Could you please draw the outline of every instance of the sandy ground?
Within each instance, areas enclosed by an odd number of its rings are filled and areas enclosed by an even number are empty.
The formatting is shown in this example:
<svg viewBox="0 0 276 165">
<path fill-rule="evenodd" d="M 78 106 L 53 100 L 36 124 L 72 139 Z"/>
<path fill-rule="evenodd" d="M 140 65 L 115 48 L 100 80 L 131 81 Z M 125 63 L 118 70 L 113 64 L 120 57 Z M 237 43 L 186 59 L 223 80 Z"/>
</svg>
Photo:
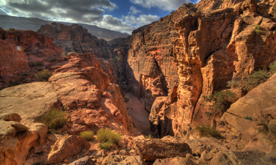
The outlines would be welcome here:
<svg viewBox="0 0 276 165">
<path fill-rule="evenodd" d="M 133 118 L 133 122 L 135 127 L 136 128 L 142 133 L 145 135 L 151 134 L 149 119 L 149 113 L 144 109 L 144 105 L 143 102 L 139 101 L 137 97 L 130 93 L 125 93 L 125 98 L 129 100 L 126 104 L 128 110 L 128 114 Z"/>
</svg>

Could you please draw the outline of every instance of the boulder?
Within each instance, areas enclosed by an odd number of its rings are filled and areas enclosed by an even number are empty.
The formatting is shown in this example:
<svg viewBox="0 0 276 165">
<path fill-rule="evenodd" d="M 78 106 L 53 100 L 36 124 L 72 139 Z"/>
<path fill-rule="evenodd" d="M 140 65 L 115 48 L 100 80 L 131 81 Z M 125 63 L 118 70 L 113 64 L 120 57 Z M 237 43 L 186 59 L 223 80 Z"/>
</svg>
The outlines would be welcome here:
<svg viewBox="0 0 276 165">
<path fill-rule="evenodd" d="M 28 155 L 29 150 L 39 142 L 40 142 L 41 145 L 44 141 L 46 137 L 48 130 L 47 126 L 44 125 L 40 123 L 31 123 L 32 127 L 28 127 L 18 122 L 12 121 L 8 121 L 0 120 L 1 124 L 0 139 L 0 151 L 1 149 L 0 158 L 0 164 L 22 165 L 23 165 Z"/>
<path fill-rule="evenodd" d="M 65 159 L 71 158 L 71 157 L 76 155 L 82 151 L 82 150 L 86 149 L 86 150 L 90 148 L 90 143 L 86 140 L 85 139 L 75 135 L 66 135 L 59 139 L 58 139 L 52 147 L 50 152 L 48 156 L 47 162 L 51 164 L 52 163 L 57 163 L 61 162 Z"/>
<path fill-rule="evenodd" d="M 154 139 L 150 140 L 146 140 L 136 141 L 135 147 L 137 152 L 141 157 L 147 161 L 153 161 L 157 159 L 168 158 L 179 156 L 180 157 L 185 157 L 187 153 L 191 153 L 191 150 L 188 144 L 184 143 L 170 142 L 161 140 Z"/>
</svg>

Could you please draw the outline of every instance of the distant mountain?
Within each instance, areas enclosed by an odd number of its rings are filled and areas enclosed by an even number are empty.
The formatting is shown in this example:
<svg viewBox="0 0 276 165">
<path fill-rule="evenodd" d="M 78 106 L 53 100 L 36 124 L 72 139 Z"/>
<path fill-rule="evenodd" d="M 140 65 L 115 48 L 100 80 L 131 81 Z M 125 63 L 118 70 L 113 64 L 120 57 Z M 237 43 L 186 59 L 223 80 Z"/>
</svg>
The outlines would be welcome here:
<svg viewBox="0 0 276 165">
<path fill-rule="evenodd" d="M 6 29 L 13 28 L 23 30 L 31 30 L 36 31 L 42 26 L 40 25 L 50 24 L 53 22 L 51 21 L 47 21 L 40 19 L 36 18 L 32 18 L 16 17 L 5 15 L 0 15 L 0 25 L 3 29 L 8 30 Z M 126 33 L 123 33 L 106 29 L 100 28 L 96 26 L 84 24 L 79 24 L 88 30 L 88 32 L 95 36 L 99 38 L 104 38 L 102 39 L 110 40 L 121 37 L 125 37 L 130 36 Z M 60 23 L 67 25 L 71 25 L 71 23 L 59 22 Z"/>
</svg>

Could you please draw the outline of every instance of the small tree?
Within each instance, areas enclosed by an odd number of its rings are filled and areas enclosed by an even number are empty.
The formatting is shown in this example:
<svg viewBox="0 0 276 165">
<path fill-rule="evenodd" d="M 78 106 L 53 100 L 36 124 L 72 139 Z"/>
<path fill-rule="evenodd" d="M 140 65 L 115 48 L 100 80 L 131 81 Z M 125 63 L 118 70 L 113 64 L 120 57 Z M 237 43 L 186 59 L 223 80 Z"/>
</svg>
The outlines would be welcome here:
<svg viewBox="0 0 276 165">
<path fill-rule="evenodd" d="M 210 116 L 214 114 L 219 111 L 226 111 L 224 110 L 230 106 L 230 104 L 229 99 L 237 97 L 236 96 L 236 94 L 232 92 L 228 91 L 220 91 L 213 94 L 212 94 L 208 96 L 203 96 L 204 100 L 204 101 L 209 102 L 214 102 L 213 106 L 212 104 L 211 112 L 207 112 L 206 114 L 210 115 Z"/>
<path fill-rule="evenodd" d="M 251 90 L 260 84 L 266 82 L 269 78 L 270 77 L 267 71 L 261 70 L 255 72 L 251 75 L 250 75 L 246 84 L 245 89 L 246 91 L 250 91 Z"/>
</svg>

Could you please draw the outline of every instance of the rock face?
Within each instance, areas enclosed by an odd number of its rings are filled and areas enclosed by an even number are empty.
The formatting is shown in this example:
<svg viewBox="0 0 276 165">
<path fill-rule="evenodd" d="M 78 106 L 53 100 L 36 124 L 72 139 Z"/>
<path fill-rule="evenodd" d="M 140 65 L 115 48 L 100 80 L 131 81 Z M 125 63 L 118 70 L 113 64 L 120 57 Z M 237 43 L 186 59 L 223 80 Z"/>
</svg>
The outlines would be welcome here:
<svg viewBox="0 0 276 165">
<path fill-rule="evenodd" d="M 53 39 L 45 36 L 33 31 L 29 31 L 13 30 L 6 31 L 0 28 L 0 51 L 1 49 L 0 58 L 0 74 L 1 78 L 0 87 L 1 88 L 22 83 L 31 82 L 35 80 L 34 75 L 38 70 L 42 70 L 46 68 L 50 69 L 52 66 L 64 61 L 64 57 L 61 57 L 62 50 L 54 44 L 52 43 Z"/>
<path fill-rule="evenodd" d="M 174 27 L 178 34 L 173 43 L 173 51 L 174 61 L 176 62 L 178 79 L 177 97 L 176 101 L 165 103 L 163 105 L 167 110 L 169 114 L 167 125 L 162 126 L 158 124 L 155 128 L 160 128 L 165 130 L 170 126 L 173 130 L 174 135 L 183 136 L 183 131 L 188 130 L 190 126 L 204 123 L 209 125 L 211 121 L 205 113 L 212 111 L 204 102 L 203 96 L 209 95 L 227 88 L 227 82 L 231 80 L 240 79 L 244 79 L 255 71 L 261 69 L 266 70 L 275 57 L 275 30 L 276 24 L 268 13 L 272 13 L 272 8 L 273 4 L 269 2 L 262 2 L 257 4 L 255 1 L 217 1 L 212 2 L 206 1 L 200 1 L 197 5 L 185 4 L 170 15 L 174 23 Z M 168 106 L 176 103 L 176 108 L 168 108 Z M 168 116 L 165 115 L 154 118 L 164 118 Z M 153 24 L 143 28 L 145 29 L 155 25 Z M 138 74 L 135 79 L 138 80 Z M 174 18 L 174 14 L 178 16 Z M 181 18 L 178 13 L 181 13 Z M 173 86 L 170 90 L 173 91 Z"/>
<path fill-rule="evenodd" d="M 135 145 L 136 145 L 137 154 L 138 152 L 142 158 L 148 161 L 153 161 L 157 159 L 174 157 L 178 156 L 182 157 L 186 156 L 187 153 L 191 153 L 191 150 L 188 144 L 184 143 L 169 142 L 161 140 L 156 140 L 152 139 L 152 140 L 141 141 L 137 141 Z"/>
<path fill-rule="evenodd" d="M 0 137 L 0 151 L 1 149 L 0 158 L 0 164 L 19 165 L 23 165 L 28 155 L 28 151 L 35 145 L 38 143 L 42 144 L 46 138 L 46 137 L 48 130 L 47 126 L 44 125 L 40 123 L 33 123 L 29 126 L 30 125 L 24 125 L 16 120 L 9 120 L 12 118 L 6 119 L 4 117 L 4 120 L 0 120 L 1 124 Z M 14 116 L 16 114 L 12 114 L 8 116 Z M 16 116 L 20 116 L 17 113 Z"/>
<path fill-rule="evenodd" d="M 65 54 L 69 52 L 75 52 L 79 54 L 89 53 L 98 55 L 98 57 L 107 58 L 109 58 L 112 50 L 106 50 L 107 44 L 106 40 L 101 39 L 101 40 L 94 36 L 89 33 L 88 34 L 88 30 L 79 25 L 75 24 L 73 24 L 70 26 L 65 25 L 61 24 L 53 23 L 50 25 L 42 25 L 38 32 L 45 35 L 53 38 L 56 45 L 62 49 Z"/>
<path fill-rule="evenodd" d="M 68 64 L 64 65 L 56 70 L 54 75 L 49 79 L 52 83 L 60 99 L 60 101 L 64 108 L 70 111 L 70 115 L 69 120 L 71 124 L 68 125 L 69 129 L 68 131 L 72 134 L 77 134 L 82 131 L 93 128 L 100 128 L 104 126 L 111 127 L 112 124 L 114 128 L 119 129 L 123 132 L 127 132 L 127 128 L 131 129 L 132 125 L 132 119 L 128 116 L 125 103 L 118 85 L 112 83 L 109 76 L 102 68 L 99 61 L 91 54 L 87 54 L 79 55 L 75 53 L 69 53 L 68 57 L 69 61 Z"/>
<path fill-rule="evenodd" d="M 275 96 L 276 88 L 276 75 L 274 75 L 266 82 L 253 89 L 246 95 L 233 104 L 231 106 L 222 117 L 222 121 L 226 123 L 227 127 L 230 129 L 232 134 L 240 137 L 242 139 L 238 144 L 246 150 L 255 149 L 265 152 L 269 152 L 275 149 L 272 144 L 274 140 L 276 135 L 273 131 L 275 127 L 274 126 L 276 115 L 276 110 L 275 106 L 276 100 Z"/>
<path fill-rule="evenodd" d="M 86 149 L 86 150 L 89 149 L 90 145 L 90 143 L 86 140 L 85 139 L 75 135 L 66 135 L 68 136 L 64 136 L 57 141 L 56 142 L 52 147 L 52 148 L 48 156 L 48 163 L 58 163 L 62 161 L 67 158 L 69 158 L 77 154 L 83 150 Z"/>
</svg>

